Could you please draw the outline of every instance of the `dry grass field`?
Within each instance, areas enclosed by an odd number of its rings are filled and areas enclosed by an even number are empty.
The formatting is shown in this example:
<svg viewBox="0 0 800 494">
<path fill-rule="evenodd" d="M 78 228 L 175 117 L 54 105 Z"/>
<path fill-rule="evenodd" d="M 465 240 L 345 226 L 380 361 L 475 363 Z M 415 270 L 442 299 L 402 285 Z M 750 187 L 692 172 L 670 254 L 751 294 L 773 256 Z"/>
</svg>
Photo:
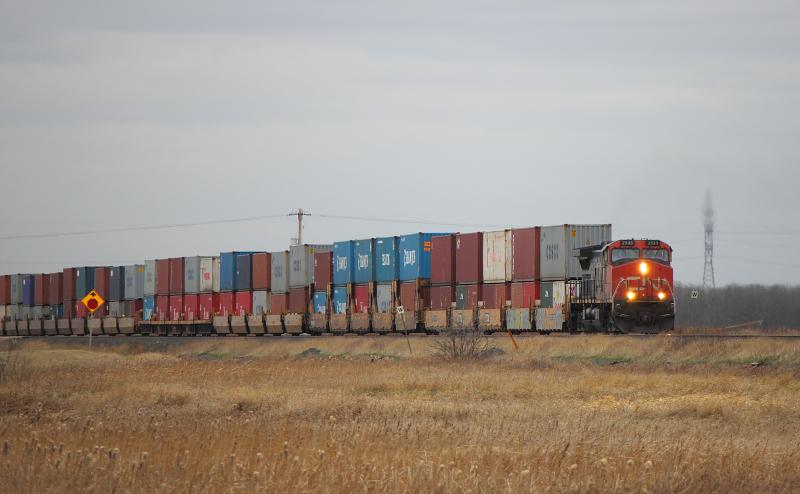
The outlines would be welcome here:
<svg viewBox="0 0 800 494">
<path fill-rule="evenodd" d="M 799 492 L 800 484 L 800 341 L 788 339 L 721 340 L 713 338 L 549 337 L 520 338 L 517 352 L 506 338 L 495 340 L 502 353 L 480 362 L 449 362 L 430 356 L 428 338 L 411 339 L 412 354 L 404 338 L 382 337 L 169 340 L 138 338 L 96 341 L 92 351 L 76 340 L 24 341 L 3 352 L 0 388 L 0 487 L 2 492 L 447 492 Z"/>
</svg>

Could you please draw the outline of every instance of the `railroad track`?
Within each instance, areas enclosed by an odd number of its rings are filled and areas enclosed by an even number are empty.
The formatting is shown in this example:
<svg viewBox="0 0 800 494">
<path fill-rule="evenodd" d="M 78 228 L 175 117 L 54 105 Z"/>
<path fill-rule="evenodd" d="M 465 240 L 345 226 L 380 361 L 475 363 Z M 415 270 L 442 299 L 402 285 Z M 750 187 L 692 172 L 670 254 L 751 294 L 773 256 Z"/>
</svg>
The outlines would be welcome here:
<svg viewBox="0 0 800 494">
<path fill-rule="evenodd" d="M 139 340 L 157 341 L 161 340 L 176 341 L 194 339 L 230 339 L 247 338 L 251 340 L 297 339 L 344 338 L 373 338 L 377 337 L 394 338 L 434 338 L 447 336 L 421 333 L 390 333 L 386 334 L 372 333 L 324 333 L 320 335 L 314 335 L 306 333 L 298 334 L 287 334 L 278 335 L 264 334 L 266 335 L 210 334 L 182 335 L 144 335 L 140 334 L 124 335 L 93 335 L 92 340 L 100 342 L 129 342 Z M 553 333 L 546 335 L 535 333 L 513 334 L 513 338 L 578 338 L 588 336 L 603 336 L 611 338 L 631 337 L 636 338 L 723 339 L 800 339 L 800 334 L 734 334 L 730 335 L 712 334 L 675 334 L 671 333 L 657 334 L 634 333 L 624 334 L 582 333 Z M 63 341 L 73 341 L 88 340 L 90 335 L 26 335 L 24 336 L 0 336 L 0 340 L 23 339 L 49 339 Z M 508 333 L 498 332 L 486 336 L 493 339 L 509 338 Z"/>
</svg>

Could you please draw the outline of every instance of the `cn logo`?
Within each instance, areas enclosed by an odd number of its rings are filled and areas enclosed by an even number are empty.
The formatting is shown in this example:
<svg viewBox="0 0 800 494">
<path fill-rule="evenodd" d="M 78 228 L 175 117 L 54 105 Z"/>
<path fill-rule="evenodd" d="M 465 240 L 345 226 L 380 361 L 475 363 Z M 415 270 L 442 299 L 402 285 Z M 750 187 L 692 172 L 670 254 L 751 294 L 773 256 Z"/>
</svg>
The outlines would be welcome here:
<svg viewBox="0 0 800 494">
<path fill-rule="evenodd" d="M 381 265 L 384 266 L 390 266 L 391 264 L 391 255 L 389 254 L 382 254 L 381 257 Z"/>
<path fill-rule="evenodd" d="M 363 255 L 359 254 L 358 257 L 358 269 L 365 269 L 369 268 L 369 255 Z"/>
<path fill-rule="evenodd" d="M 348 269 L 347 257 L 337 257 L 336 260 L 336 268 L 339 272 L 340 271 Z"/>
<path fill-rule="evenodd" d="M 414 250 L 404 250 L 403 255 L 404 262 L 404 266 L 413 265 L 416 263 L 416 251 Z"/>
</svg>

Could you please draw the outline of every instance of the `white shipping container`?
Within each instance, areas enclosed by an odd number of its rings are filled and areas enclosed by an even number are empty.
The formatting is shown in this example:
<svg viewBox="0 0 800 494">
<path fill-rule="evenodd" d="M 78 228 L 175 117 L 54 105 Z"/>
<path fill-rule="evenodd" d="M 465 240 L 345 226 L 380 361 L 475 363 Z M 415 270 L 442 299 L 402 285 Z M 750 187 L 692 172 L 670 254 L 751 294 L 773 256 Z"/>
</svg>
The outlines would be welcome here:
<svg viewBox="0 0 800 494">
<path fill-rule="evenodd" d="M 581 278 L 583 271 L 575 254 L 575 250 L 585 247 L 603 244 L 612 241 L 612 228 L 610 224 L 585 225 L 573 225 L 568 224 L 540 228 L 540 278 L 544 281 L 575 279 Z"/>
<path fill-rule="evenodd" d="M 252 315 L 264 315 L 269 313 L 270 307 L 270 302 L 271 298 L 269 293 L 265 291 L 253 291 L 252 296 Z"/>
<path fill-rule="evenodd" d="M 219 286 L 218 271 L 215 274 L 215 258 L 217 262 L 217 270 L 218 268 L 218 258 L 208 256 L 208 257 L 200 257 L 199 276 L 199 293 L 209 293 L 215 291 L 215 285 L 218 291 Z"/>
<path fill-rule="evenodd" d="M 146 260 L 144 266 L 145 266 L 144 273 L 144 278 L 143 293 L 145 297 L 150 296 L 155 296 L 156 286 L 156 260 Z"/>
<path fill-rule="evenodd" d="M 212 258 L 212 290 L 215 294 L 220 292 L 220 258 L 217 256 Z M 201 272 L 203 268 L 201 264 Z"/>
<path fill-rule="evenodd" d="M 511 230 L 501 230 L 503 231 L 483 232 L 483 281 L 487 283 L 498 283 L 511 281 L 512 271 L 512 239 Z"/>
</svg>

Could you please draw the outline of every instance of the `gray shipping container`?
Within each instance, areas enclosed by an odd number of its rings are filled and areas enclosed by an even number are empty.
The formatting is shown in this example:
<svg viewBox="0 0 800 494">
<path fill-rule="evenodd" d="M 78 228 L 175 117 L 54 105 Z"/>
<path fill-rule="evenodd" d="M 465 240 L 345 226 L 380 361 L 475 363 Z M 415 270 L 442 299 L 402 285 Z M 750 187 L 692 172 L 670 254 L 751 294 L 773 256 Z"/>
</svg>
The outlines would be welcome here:
<svg viewBox="0 0 800 494">
<path fill-rule="evenodd" d="M 288 255 L 288 251 L 276 252 L 271 254 L 271 291 L 275 293 L 285 293 L 289 291 Z"/>
<path fill-rule="evenodd" d="M 201 256 L 184 257 L 184 293 L 193 294 L 199 293 L 200 289 L 200 284 L 201 274 L 200 272 Z"/>
<path fill-rule="evenodd" d="M 19 274 L 9 275 L 10 279 L 10 304 L 21 304 L 22 302 L 23 291 L 22 290 L 22 275 Z"/>
<path fill-rule="evenodd" d="M 32 311 L 33 307 L 27 306 L 22 306 L 21 309 L 21 313 L 19 319 L 26 320 L 28 320 L 32 318 Z"/>
<path fill-rule="evenodd" d="M 155 296 L 156 288 L 156 260 L 146 260 L 144 266 L 144 270 L 143 293 L 144 296 Z"/>
<path fill-rule="evenodd" d="M 220 293 L 220 258 L 216 256 L 212 258 L 211 276 L 212 282 L 212 286 L 211 290 L 215 293 Z M 207 266 L 201 261 L 201 275 L 205 280 Z"/>
<path fill-rule="evenodd" d="M 134 265 L 129 265 L 124 267 L 125 280 L 124 295 L 124 300 L 129 300 L 142 299 L 144 296 L 144 279 L 145 265 L 139 264 Z"/>
<path fill-rule="evenodd" d="M 376 296 L 378 312 L 381 313 L 386 313 L 391 312 L 392 308 L 392 284 L 377 284 L 376 289 Z"/>
<path fill-rule="evenodd" d="M 296 288 L 308 286 L 314 283 L 314 257 L 315 253 L 331 252 L 333 247 L 332 244 L 307 245 L 291 246 L 289 252 L 289 263 L 290 267 L 289 284 L 290 288 Z"/>
<path fill-rule="evenodd" d="M 264 291 L 252 291 L 252 315 L 263 315 L 268 313 L 270 309 L 270 296 L 268 292 Z"/>
<path fill-rule="evenodd" d="M 22 306 L 19 304 L 15 304 L 6 306 L 6 318 L 10 320 L 15 320 L 21 318 L 21 314 Z"/>
<path fill-rule="evenodd" d="M 542 227 L 540 233 L 540 276 L 543 281 L 575 279 L 582 277 L 582 271 L 577 258 L 573 254 L 574 249 L 606 243 L 612 241 L 612 228 L 610 224 L 587 225 L 565 225 Z"/>
<path fill-rule="evenodd" d="M 31 311 L 33 319 L 40 319 L 49 317 L 51 313 L 50 306 L 34 306 Z"/>
<path fill-rule="evenodd" d="M 122 306 L 127 305 L 125 302 L 113 301 L 108 303 L 108 313 L 109 317 L 124 317 Z"/>
</svg>

